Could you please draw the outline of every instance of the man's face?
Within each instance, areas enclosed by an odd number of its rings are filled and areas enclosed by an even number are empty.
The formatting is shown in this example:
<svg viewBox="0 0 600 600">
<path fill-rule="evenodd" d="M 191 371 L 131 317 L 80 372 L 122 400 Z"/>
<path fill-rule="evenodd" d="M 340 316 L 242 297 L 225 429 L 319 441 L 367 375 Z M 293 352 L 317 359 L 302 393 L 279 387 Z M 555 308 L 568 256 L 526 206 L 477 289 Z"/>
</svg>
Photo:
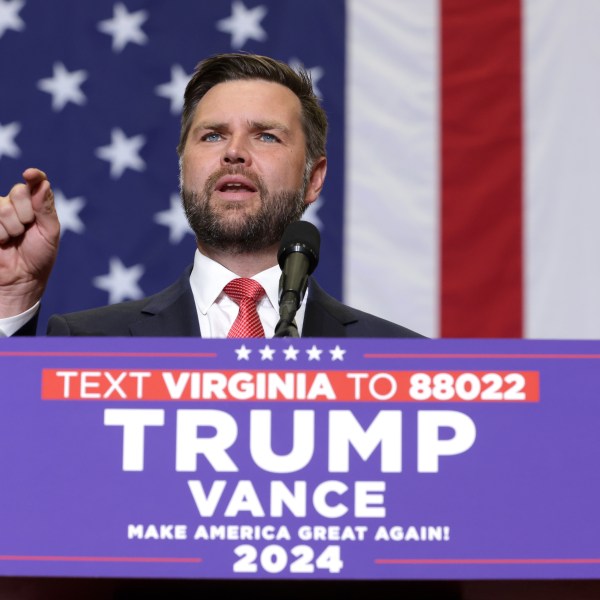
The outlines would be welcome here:
<svg viewBox="0 0 600 600">
<path fill-rule="evenodd" d="M 308 204 L 316 199 L 321 188 L 325 170 L 324 159 L 320 161 L 316 176 L 306 172 L 305 138 L 301 123 L 301 107 L 298 98 L 286 86 L 261 80 L 242 80 L 218 84 L 209 91 L 198 104 L 182 157 L 182 195 L 186 212 L 200 244 L 234 252 L 260 250 L 277 244 L 286 226 L 299 218 Z"/>
</svg>

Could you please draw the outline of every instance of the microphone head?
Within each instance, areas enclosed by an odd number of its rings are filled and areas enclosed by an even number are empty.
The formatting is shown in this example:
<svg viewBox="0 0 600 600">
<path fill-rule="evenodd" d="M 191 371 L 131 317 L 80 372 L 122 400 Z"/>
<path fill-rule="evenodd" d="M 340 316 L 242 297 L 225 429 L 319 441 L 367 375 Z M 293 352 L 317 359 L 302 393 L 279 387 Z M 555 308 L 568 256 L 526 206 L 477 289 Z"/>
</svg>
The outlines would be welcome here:
<svg viewBox="0 0 600 600">
<path fill-rule="evenodd" d="M 309 260 L 308 275 L 312 273 L 318 264 L 320 245 L 320 234 L 318 228 L 308 221 L 294 221 L 285 230 L 282 237 L 278 254 L 278 262 L 281 268 L 284 268 L 285 261 L 288 255 L 294 252 L 299 252 L 305 255 Z"/>
</svg>

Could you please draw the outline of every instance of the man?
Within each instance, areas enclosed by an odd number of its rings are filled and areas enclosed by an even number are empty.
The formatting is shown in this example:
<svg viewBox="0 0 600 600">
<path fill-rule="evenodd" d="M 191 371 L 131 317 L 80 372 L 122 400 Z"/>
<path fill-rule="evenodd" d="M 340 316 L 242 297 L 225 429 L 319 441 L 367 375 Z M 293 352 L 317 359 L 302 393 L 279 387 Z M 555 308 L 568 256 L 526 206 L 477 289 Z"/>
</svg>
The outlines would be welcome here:
<svg viewBox="0 0 600 600">
<path fill-rule="evenodd" d="M 186 89 L 179 146 L 181 194 L 185 211 L 198 243 L 193 265 L 172 286 L 148 298 L 50 318 L 48 335 L 113 336 L 187 336 L 222 337 L 247 335 L 237 319 L 246 308 L 245 289 L 253 289 L 252 312 L 256 304 L 259 316 L 254 318 L 255 334 L 272 337 L 279 318 L 278 293 L 280 270 L 276 258 L 284 228 L 301 217 L 308 206 L 317 199 L 325 181 L 327 118 L 314 93 L 308 75 L 271 58 L 245 54 L 222 54 L 200 62 Z M 23 173 L 24 183 L 13 186 L 7 197 L 0 197 L 0 332 L 7 335 L 35 333 L 38 307 L 58 251 L 59 228 L 51 188 L 45 173 L 30 168 Z M 303 337 L 422 337 L 411 330 L 341 304 L 325 293 L 312 278 L 305 298 L 296 315 L 296 326 Z"/>
</svg>

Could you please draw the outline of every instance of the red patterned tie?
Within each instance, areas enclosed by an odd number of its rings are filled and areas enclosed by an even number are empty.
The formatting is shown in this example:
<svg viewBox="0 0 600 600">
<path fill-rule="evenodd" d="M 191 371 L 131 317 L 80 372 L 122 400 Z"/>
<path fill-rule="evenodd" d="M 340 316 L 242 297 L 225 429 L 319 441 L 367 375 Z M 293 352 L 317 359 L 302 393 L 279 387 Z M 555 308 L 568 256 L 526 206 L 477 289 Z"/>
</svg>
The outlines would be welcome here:
<svg viewBox="0 0 600 600">
<path fill-rule="evenodd" d="M 258 300 L 265 295 L 265 291 L 261 285 L 256 281 L 248 278 L 239 278 L 233 280 L 225 286 L 224 291 L 227 295 L 239 305 L 239 310 L 238 315 L 231 328 L 227 338 L 266 337 L 256 308 Z"/>
</svg>

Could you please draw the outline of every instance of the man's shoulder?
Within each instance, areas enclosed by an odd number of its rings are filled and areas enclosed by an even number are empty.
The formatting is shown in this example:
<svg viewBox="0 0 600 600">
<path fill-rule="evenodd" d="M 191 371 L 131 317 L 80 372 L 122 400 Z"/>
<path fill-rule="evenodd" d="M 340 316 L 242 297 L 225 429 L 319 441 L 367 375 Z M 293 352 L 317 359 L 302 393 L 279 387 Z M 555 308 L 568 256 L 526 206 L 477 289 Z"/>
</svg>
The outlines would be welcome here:
<svg viewBox="0 0 600 600">
<path fill-rule="evenodd" d="M 193 297 L 189 284 L 189 267 L 177 281 L 161 291 L 139 300 L 131 300 L 105 306 L 52 316 L 48 321 L 47 334 L 57 336 L 129 336 L 133 335 L 148 336 L 167 336 L 198 335 L 199 333 Z"/>
<path fill-rule="evenodd" d="M 310 283 L 308 300 L 303 331 L 303 336 L 310 337 L 346 337 L 399 338 L 423 338 L 426 337 L 406 327 L 354 307 L 344 304 L 323 290 L 313 278 Z"/>
<path fill-rule="evenodd" d="M 421 334 L 416 332 L 404 326 L 377 316 L 364 311 L 348 307 L 353 311 L 357 318 L 355 329 L 356 337 L 382 337 L 405 338 L 426 338 Z M 362 335 L 357 335 L 360 331 Z"/>
<path fill-rule="evenodd" d="M 69 313 L 52 315 L 48 322 L 47 335 L 70 336 L 74 335 L 85 336 L 118 336 L 129 335 L 129 325 L 142 317 L 144 307 L 148 299 L 129 301 Z"/>
</svg>

